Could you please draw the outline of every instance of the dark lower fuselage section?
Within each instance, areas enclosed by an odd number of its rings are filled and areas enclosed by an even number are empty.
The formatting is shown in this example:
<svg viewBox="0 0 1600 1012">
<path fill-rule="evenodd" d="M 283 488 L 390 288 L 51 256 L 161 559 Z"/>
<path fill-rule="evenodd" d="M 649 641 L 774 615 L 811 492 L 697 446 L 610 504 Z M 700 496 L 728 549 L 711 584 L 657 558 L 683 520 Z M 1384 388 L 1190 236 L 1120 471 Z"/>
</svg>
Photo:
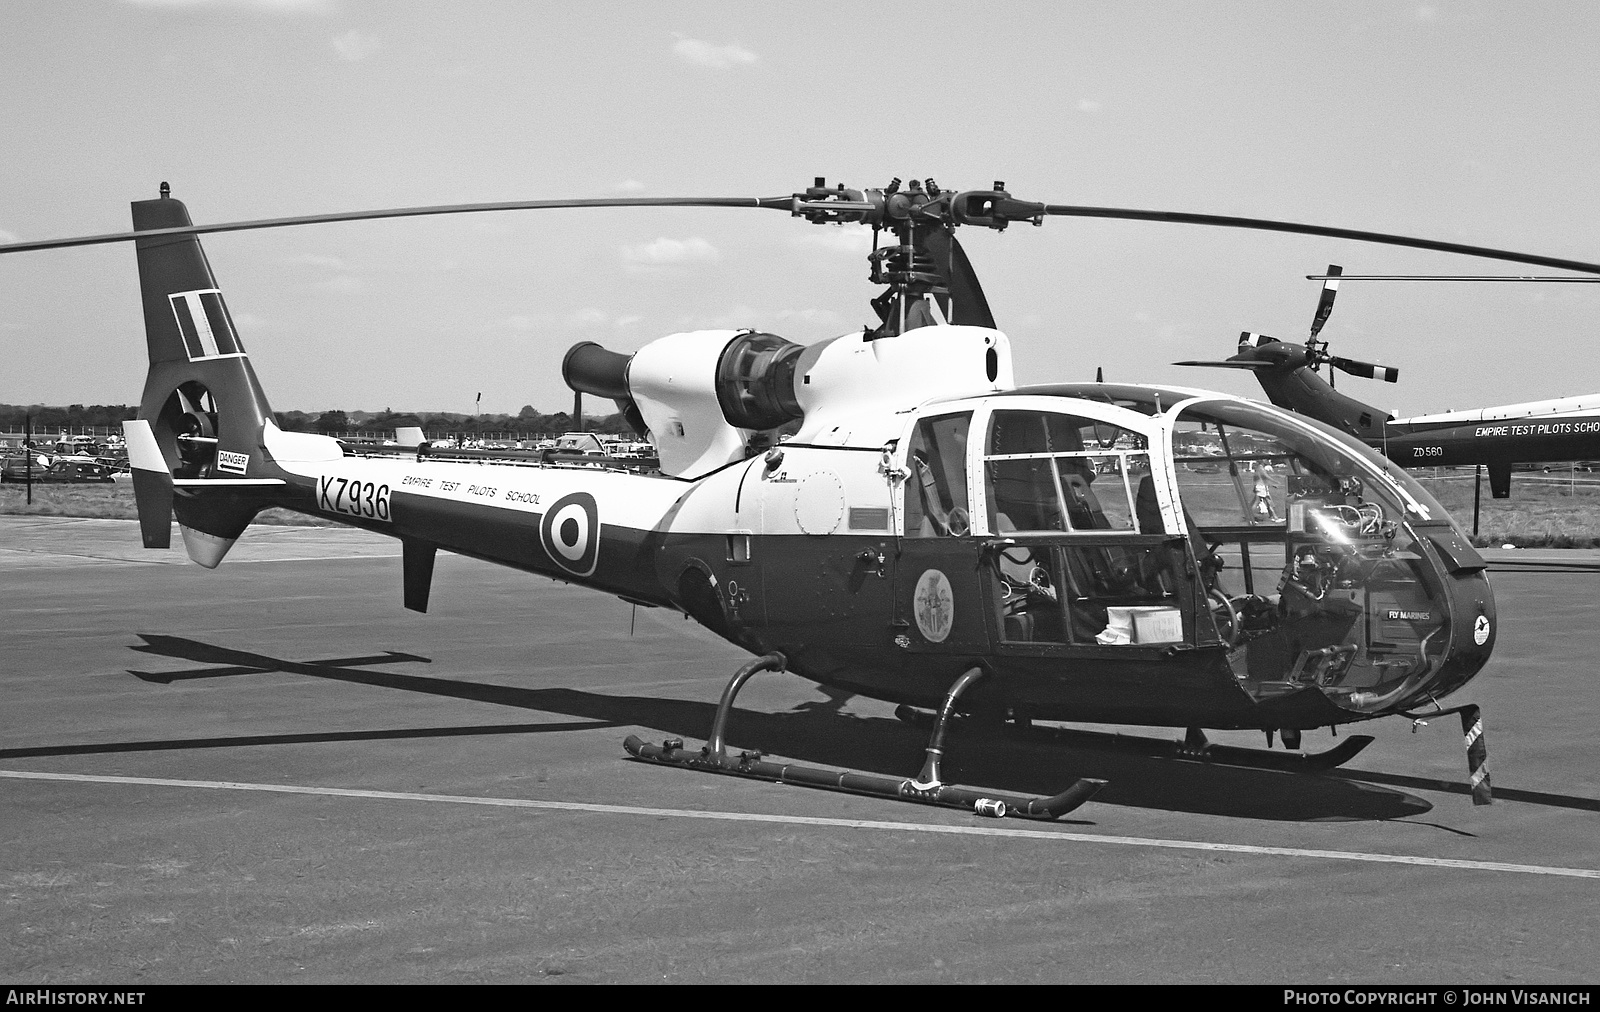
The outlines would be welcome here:
<svg viewBox="0 0 1600 1012">
<path fill-rule="evenodd" d="M 892 702 L 934 708 L 961 673 L 981 664 L 988 673 L 963 699 L 963 710 L 1043 720 L 1208 728 L 1311 728 L 1375 717 L 1338 706 L 1310 684 L 1262 698 L 1247 691 L 1229 661 L 1229 647 L 1219 640 L 1203 595 L 1176 592 L 1172 604 L 1183 611 L 1183 641 L 1157 644 L 1019 643 L 1008 638 L 993 554 L 976 538 L 907 539 L 884 532 L 820 536 L 683 533 L 603 526 L 593 571 L 579 574 L 559 563 L 540 536 L 541 514 L 395 493 L 388 521 L 341 516 L 319 509 L 315 489 L 294 484 L 253 506 L 275 505 L 616 595 L 634 603 L 678 608 L 724 638 L 754 653 L 783 652 L 791 671 L 822 684 Z M 929 619 L 929 586 L 941 590 L 937 617 Z M 1187 553 L 1181 538 L 1171 541 L 1175 559 Z"/>
<path fill-rule="evenodd" d="M 664 583 L 680 572 L 712 589 L 717 609 L 685 608 L 704 624 L 753 653 L 783 652 L 790 670 L 818 682 L 882 700 L 932 708 L 965 670 L 981 665 L 990 674 L 963 696 L 962 709 L 994 715 L 1058 721 L 1216 728 L 1308 728 L 1369 718 L 1335 705 L 1311 686 L 1259 702 L 1243 689 L 1228 660 L 1229 647 L 1218 641 L 1203 601 L 1177 600 L 1185 609 L 1185 642 L 1160 644 L 1009 643 L 991 558 L 978 541 L 957 539 L 917 540 L 880 535 L 835 535 L 825 537 L 770 536 L 743 542 L 725 535 L 668 535 L 660 551 Z M 930 629 L 917 615 L 930 570 L 942 572 L 948 590 L 949 628 Z"/>
</svg>

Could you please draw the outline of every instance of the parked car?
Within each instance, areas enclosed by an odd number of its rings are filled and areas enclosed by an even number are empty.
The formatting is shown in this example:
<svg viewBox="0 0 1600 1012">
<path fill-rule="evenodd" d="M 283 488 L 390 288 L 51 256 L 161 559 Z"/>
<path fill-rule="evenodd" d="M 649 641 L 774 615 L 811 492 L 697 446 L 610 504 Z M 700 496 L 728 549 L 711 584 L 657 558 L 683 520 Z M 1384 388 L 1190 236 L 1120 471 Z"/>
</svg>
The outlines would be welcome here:
<svg viewBox="0 0 1600 1012">
<path fill-rule="evenodd" d="M 114 468 L 98 462 L 71 460 L 58 460 L 46 467 L 34 466 L 31 478 L 32 482 L 67 483 L 113 483 Z M 26 458 L 8 458 L 0 472 L 0 481 L 19 483 L 28 480 Z"/>
</svg>

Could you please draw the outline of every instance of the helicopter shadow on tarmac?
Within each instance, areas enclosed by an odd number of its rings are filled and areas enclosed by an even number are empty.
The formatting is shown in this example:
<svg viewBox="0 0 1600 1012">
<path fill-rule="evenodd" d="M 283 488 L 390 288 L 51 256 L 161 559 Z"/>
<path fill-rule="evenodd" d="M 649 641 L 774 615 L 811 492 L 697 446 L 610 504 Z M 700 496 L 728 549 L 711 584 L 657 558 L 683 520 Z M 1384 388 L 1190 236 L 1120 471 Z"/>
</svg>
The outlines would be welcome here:
<svg viewBox="0 0 1600 1012">
<path fill-rule="evenodd" d="M 1127 807 L 1278 821 L 1379 821 L 1416 817 L 1433 809 L 1428 801 L 1404 792 L 1344 778 L 1155 759 L 1030 741 L 969 723 L 952 730 L 945 767 L 946 780 L 1022 793 L 1051 795 L 1081 776 L 1110 781 L 1096 801 Z M 717 705 L 705 701 L 602 694 L 564 687 L 533 689 L 374 670 L 375 665 L 431 662 L 429 658 L 393 651 L 358 657 L 295 661 L 164 634 L 141 634 L 134 651 L 206 665 L 196 669 L 168 672 L 128 671 L 145 682 L 159 684 L 280 672 L 566 715 L 577 719 L 565 722 L 269 735 L 49 747 L 0 751 L 0 758 L 41 755 L 488 734 L 530 733 L 639 727 L 666 737 L 704 740 L 710 733 Z M 893 718 L 854 716 L 837 705 L 809 703 L 780 714 L 734 709 L 728 732 L 732 748 L 758 747 L 767 753 L 800 761 L 891 775 L 911 775 L 921 763 L 927 733 Z"/>
</svg>

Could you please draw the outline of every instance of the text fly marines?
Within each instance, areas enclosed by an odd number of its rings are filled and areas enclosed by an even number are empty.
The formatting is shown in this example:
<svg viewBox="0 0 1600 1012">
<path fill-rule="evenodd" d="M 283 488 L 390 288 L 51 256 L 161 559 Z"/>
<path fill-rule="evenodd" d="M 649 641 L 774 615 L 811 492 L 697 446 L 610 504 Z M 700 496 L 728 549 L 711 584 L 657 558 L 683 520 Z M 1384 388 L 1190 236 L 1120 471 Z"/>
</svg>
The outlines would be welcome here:
<svg viewBox="0 0 1600 1012">
<path fill-rule="evenodd" d="M 1484 666 L 1495 644 L 1496 614 L 1483 563 L 1435 500 L 1353 437 L 1282 410 L 1189 388 L 1104 384 L 1015 387 L 1010 344 L 995 322 L 954 229 L 1065 215 L 1132 218 L 1270 229 L 1529 259 L 1408 238 L 1251 219 L 1019 202 L 1004 187 L 952 193 L 929 181 L 857 192 L 818 183 L 804 192 L 777 198 L 623 198 L 421 208 L 198 226 L 170 195 L 133 204 L 135 232 L 1 247 L 0 251 L 135 240 L 151 362 L 138 419 L 126 425 L 145 545 L 165 548 L 174 513 L 192 559 L 215 567 L 261 509 L 285 506 L 401 539 L 405 606 L 424 611 L 438 548 L 601 589 L 642 605 L 676 608 L 757 656 L 729 682 L 705 748 L 627 740 L 635 756 L 751 776 L 1048 819 L 1084 802 L 1102 783 L 1083 779 L 1051 798 L 945 785 L 939 765 L 951 717 L 968 713 L 980 724 L 1086 721 L 1188 728 L 1184 743 L 1149 742 L 1153 751 L 1195 759 L 1309 770 L 1342 763 L 1372 740 L 1360 735 L 1316 756 L 1209 745 L 1201 728 L 1260 729 L 1298 750 L 1302 731 L 1397 714 L 1461 712 L 1477 801 L 1489 800 L 1477 708 L 1439 706 Z M 199 244 L 198 233 L 387 216 L 577 206 L 696 206 L 777 208 L 816 223 L 861 222 L 873 227 L 876 326 L 806 347 L 754 330 L 670 334 L 625 357 L 586 343 L 569 351 L 562 372 L 573 389 L 612 398 L 659 455 L 659 470 L 629 460 L 545 451 L 375 449 L 279 430 Z M 933 724 L 923 770 L 909 779 L 798 766 L 725 749 L 726 720 L 739 687 L 757 671 L 783 667 L 825 685 L 902 704 L 902 715 Z"/>
</svg>

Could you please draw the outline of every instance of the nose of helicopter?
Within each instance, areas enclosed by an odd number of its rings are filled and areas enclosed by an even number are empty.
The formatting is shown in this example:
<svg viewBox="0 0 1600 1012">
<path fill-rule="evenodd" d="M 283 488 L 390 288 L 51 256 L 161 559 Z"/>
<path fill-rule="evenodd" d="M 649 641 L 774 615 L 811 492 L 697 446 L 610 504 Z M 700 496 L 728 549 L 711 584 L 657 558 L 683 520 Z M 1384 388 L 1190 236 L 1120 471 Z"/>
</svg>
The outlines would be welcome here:
<svg viewBox="0 0 1600 1012">
<path fill-rule="evenodd" d="M 1493 592 L 1486 574 L 1487 564 L 1457 528 L 1447 522 L 1414 526 L 1418 538 L 1411 548 L 1423 564 L 1412 570 L 1420 575 L 1424 601 L 1386 595 L 1382 587 L 1372 588 L 1368 617 L 1370 643 L 1377 649 L 1404 639 L 1408 632 L 1433 624 L 1420 638 L 1418 656 L 1426 661 L 1403 680 L 1369 691 L 1353 691 L 1337 701 L 1346 707 L 1374 715 L 1406 711 L 1431 704 L 1460 688 L 1484 667 L 1492 653 L 1497 633 L 1497 617 Z"/>
<path fill-rule="evenodd" d="M 1426 696 L 1436 699 L 1460 688 L 1487 663 L 1496 641 L 1498 626 L 1494 597 L 1487 574 L 1487 563 L 1454 526 L 1443 525 L 1420 530 L 1436 557 L 1443 593 L 1449 609 L 1449 640 L 1445 657 L 1426 684 Z"/>
</svg>

